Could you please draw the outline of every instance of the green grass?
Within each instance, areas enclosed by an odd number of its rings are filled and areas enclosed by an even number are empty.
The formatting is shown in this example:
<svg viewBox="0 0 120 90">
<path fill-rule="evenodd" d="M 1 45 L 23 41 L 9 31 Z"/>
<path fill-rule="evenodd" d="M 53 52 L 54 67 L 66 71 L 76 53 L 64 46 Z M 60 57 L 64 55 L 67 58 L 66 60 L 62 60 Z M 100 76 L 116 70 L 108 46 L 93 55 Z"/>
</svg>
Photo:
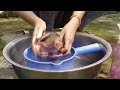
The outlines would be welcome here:
<svg viewBox="0 0 120 90">
<path fill-rule="evenodd" d="M 103 16 L 95 20 L 89 24 L 84 28 L 84 31 L 86 31 L 90 33 L 95 35 L 104 39 L 110 43 L 113 48 L 114 46 L 117 42 L 118 38 L 118 35 L 120 35 L 120 31 L 118 27 L 117 28 L 117 23 L 120 23 L 120 17 L 119 19 L 120 13 L 117 14 L 115 14 L 107 15 Z M 105 75 L 109 78 L 110 73 L 110 69 L 112 61 L 112 53 L 111 55 L 103 64 L 101 68 L 100 74 L 101 73 Z M 100 22 L 100 20 L 105 20 L 108 22 Z"/>
<path fill-rule="evenodd" d="M 109 16 L 111 15 L 106 15 L 99 18 L 95 20 L 89 24 L 84 28 L 84 31 L 87 31 L 93 34 L 95 34 L 95 35 L 100 37 L 106 40 L 113 46 L 117 41 L 118 35 L 120 34 L 120 30 L 118 29 L 117 24 L 118 22 L 119 24 L 120 20 L 117 14 L 116 17 L 113 13 L 113 17 L 111 13 L 112 20 L 113 21 L 109 20 L 108 16 Z M 108 22 L 100 22 L 100 20 L 106 20 L 107 21 L 108 19 Z"/>
<path fill-rule="evenodd" d="M 0 38 L 0 57 L 2 55 L 2 51 L 5 45 L 5 43 L 3 43 L 3 42 Z"/>
<path fill-rule="evenodd" d="M 10 30 L 8 31 L 13 30 L 33 30 L 33 27 L 31 25 L 24 21 L 20 18 L 11 18 L 5 19 L 7 18 L 3 19 L 5 18 L 1 18 L 0 21 L 4 21 L 5 22 L 0 22 L 0 32 L 3 31 Z M 5 21 L 6 20 L 8 21 Z"/>
</svg>

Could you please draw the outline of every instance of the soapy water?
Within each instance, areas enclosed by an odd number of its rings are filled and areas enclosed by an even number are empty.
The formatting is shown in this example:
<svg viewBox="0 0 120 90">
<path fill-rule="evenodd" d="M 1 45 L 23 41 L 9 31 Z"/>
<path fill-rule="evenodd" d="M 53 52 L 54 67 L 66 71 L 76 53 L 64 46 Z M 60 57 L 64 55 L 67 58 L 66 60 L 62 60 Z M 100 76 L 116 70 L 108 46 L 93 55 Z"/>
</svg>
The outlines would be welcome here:
<svg viewBox="0 0 120 90">
<path fill-rule="evenodd" d="M 76 68 L 78 68 L 91 64 L 91 60 L 90 60 L 83 55 L 79 56 L 75 56 L 74 62 L 73 69 Z"/>
</svg>

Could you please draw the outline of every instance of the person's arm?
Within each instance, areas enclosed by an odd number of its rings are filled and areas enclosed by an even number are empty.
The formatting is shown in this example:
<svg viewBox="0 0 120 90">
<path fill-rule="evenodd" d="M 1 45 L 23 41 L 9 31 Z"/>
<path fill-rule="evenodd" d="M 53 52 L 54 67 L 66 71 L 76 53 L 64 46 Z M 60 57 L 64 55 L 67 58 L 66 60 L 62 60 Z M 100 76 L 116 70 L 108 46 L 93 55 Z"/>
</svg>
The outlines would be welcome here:
<svg viewBox="0 0 120 90">
<path fill-rule="evenodd" d="M 80 19 L 82 19 L 86 11 L 73 11 L 73 15 L 75 15 L 79 16 Z"/>
<path fill-rule="evenodd" d="M 17 14 L 23 19 L 33 26 L 34 26 L 38 23 L 41 22 L 45 22 L 41 19 L 31 11 L 16 11 Z"/>
<path fill-rule="evenodd" d="M 73 13 L 71 17 L 70 16 L 70 21 L 68 22 L 73 22 L 74 24 L 74 26 L 75 24 L 77 28 L 80 26 L 81 22 L 81 21 L 85 13 L 85 11 L 73 11 Z"/>
<path fill-rule="evenodd" d="M 33 51 L 37 57 L 38 54 L 40 49 L 39 48 L 39 43 L 42 36 L 46 29 L 46 23 L 40 18 L 31 11 L 16 11 L 17 14 L 23 19 L 33 26 L 34 26 L 34 29 L 32 41 L 32 47 Z"/>
<path fill-rule="evenodd" d="M 81 21 L 85 13 L 85 11 L 74 11 L 71 17 L 70 16 L 70 21 L 64 26 L 62 32 L 61 30 L 60 37 L 62 41 L 64 39 L 65 40 L 65 44 L 64 47 L 68 50 L 67 54 L 70 53 L 71 48 L 72 46 L 72 42 L 73 44 L 75 34 L 77 30 L 81 23 Z"/>
</svg>

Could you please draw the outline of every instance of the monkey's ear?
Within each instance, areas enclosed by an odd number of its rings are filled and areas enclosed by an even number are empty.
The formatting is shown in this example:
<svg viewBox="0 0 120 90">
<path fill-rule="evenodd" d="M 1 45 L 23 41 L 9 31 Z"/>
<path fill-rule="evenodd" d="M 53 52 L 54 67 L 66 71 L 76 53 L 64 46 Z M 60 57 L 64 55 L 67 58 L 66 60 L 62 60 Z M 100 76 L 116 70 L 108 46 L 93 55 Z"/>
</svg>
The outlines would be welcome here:
<svg viewBox="0 0 120 90">
<path fill-rule="evenodd" d="M 62 47 L 63 49 L 63 43 L 57 40 L 56 40 L 54 45 L 56 46 L 54 47 L 58 49 L 56 50 L 61 50 Z"/>
</svg>

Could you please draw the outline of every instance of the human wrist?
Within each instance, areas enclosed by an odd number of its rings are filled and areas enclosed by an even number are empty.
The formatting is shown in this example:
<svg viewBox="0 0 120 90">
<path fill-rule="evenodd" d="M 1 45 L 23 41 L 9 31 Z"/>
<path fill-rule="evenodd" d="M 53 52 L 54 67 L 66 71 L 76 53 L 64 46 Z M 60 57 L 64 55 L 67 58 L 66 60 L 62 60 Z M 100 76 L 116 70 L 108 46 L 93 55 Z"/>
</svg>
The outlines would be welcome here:
<svg viewBox="0 0 120 90">
<path fill-rule="evenodd" d="M 73 19 L 77 19 L 79 23 L 80 26 L 81 22 L 81 21 L 86 11 L 73 11 L 73 13 L 71 17 L 70 16 L 70 20 Z M 76 20 L 76 22 L 77 22 L 77 21 Z"/>
<path fill-rule="evenodd" d="M 80 16 L 76 15 L 73 14 L 70 18 L 70 20 L 74 18 L 76 18 L 80 24 L 81 20 Z"/>
<path fill-rule="evenodd" d="M 45 25 L 45 21 L 43 21 L 43 20 L 39 18 L 40 19 L 36 19 L 34 22 L 34 26 L 37 26 L 40 25 L 38 26 Z"/>
<path fill-rule="evenodd" d="M 73 14 L 70 18 L 70 20 L 71 24 L 78 28 L 79 27 L 81 23 L 81 19 L 76 15 L 73 16 Z"/>
</svg>

